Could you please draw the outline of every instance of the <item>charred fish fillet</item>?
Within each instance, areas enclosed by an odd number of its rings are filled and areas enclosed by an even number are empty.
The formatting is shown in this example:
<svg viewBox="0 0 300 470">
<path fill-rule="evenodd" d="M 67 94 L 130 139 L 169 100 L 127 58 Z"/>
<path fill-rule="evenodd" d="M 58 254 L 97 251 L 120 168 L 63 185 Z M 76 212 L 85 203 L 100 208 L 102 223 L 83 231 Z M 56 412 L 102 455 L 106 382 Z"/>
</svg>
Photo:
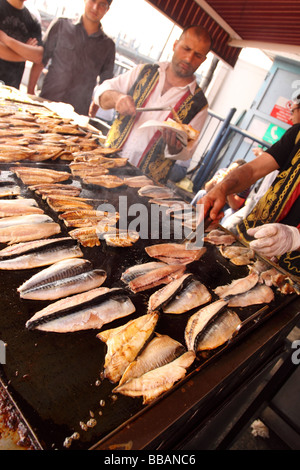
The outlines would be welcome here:
<svg viewBox="0 0 300 470">
<path fill-rule="evenodd" d="M 145 248 L 146 253 L 151 257 L 158 259 L 168 264 L 182 264 L 186 265 L 200 259 L 202 255 L 206 252 L 206 248 L 202 247 L 198 249 L 191 249 L 187 248 L 185 244 L 169 243 L 160 244 L 149 246 Z"/>
<path fill-rule="evenodd" d="M 130 321 L 120 327 L 113 329 L 100 332 L 96 337 L 107 344 L 107 352 L 105 357 L 104 370 L 104 376 L 114 383 L 118 382 L 129 364 L 135 359 L 154 331 L 154 329 L 158 320 L 158 313 L 150 313 L 152 314 L 147 314 Z"/>
<path fill-rule="evenodd" d="M 145 373 L 142 377 L 132 379 L 122 385 L 118 386 L 113 390 L 114 392 L 133 397 L 143 396 L 143 404 L 148 404 L 163 393 L 171 389 L 175 383 L 185 377 L 187 370 L 192 364 L 196 357 L 194 351 L 188 351 L 169 363 Z"/>
<path fill-rule="evenodd" d="M 21 285 L 17 290 L 23 299 L 42 300 L 54 300 L 65 297 L 99 287 L 103 284 L 106 278 L 106 271 L 99 269 L 93 269 L 91 262 L 87 260 L 78 258 L 71 258 L 66 260 L 60 261 L 41 271 L 33 276 Z"/>
<path fill-rule="evenodd" d="M 29 242 L 19 243 L 5 248 L 0 251 L 0 270 L 17 270 L 30 269 L 38 267 L 46 266 L 65 259 L 79 257 L 83 257 L 83 254 L 76 241 L 69 237 L 65 237 L 61 238 L 47 239 Z"/>
<path fill-rule="evenodd" d="M 81 245 L 85 247 L 89 247 L 100 246 L 101 244 L 100 240 L 97 234 L 98 229 L 97 226 L 93 226 L 89 227 L 81 227 L 70 231 L 69 234 L 72 238 L 78 240 L 78 241 Z"/>
<path fill-rule="evenodd" d="M 90 329 L 101 328 L 105 324 L 134 313 L 135 307 L 124 289 L 99 287 L 83 293 L 78 294 L 56 301 L 38 312 L 26 323 L 26 327 L 30 330 L 36 329 L 44 331 L 63 333 Z"/>
</svg>

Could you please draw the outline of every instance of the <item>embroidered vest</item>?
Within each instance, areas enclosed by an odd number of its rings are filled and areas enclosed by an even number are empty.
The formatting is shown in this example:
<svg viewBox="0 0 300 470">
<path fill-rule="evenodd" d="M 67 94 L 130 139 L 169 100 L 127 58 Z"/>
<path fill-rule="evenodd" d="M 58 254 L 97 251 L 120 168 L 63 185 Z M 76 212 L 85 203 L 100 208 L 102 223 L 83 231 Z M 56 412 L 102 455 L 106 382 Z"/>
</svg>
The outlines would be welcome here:
<svg viewBox="0 0 300 470">
<path fill-rule="evenodd" d="M 175 162 L 175 160 L 166 159 L 164 156 L 165 144 L 160 131 L 157 131 L 152 138 L 140 159 L 138 166 L 143 172 L 158 182 L 165 182 L 171 169 Z M 135 83 L 132 87 L 128 94 L 132 96 L 137 107 L 141 107 L 146 103 L 148 98 L 159 80 L 159 65 L 146 64 L 142 69 Z M 174 107 L 182 122 L 188 124 L 194 116 L 208 105 L 204 92 L 197 86 L 194 96 L 188 91 L 179 101 Z M 117 148 L 121 148 L 124 144 L 129 135 L 135 121 L 135 117 L 122 115 L 116 118 L 108 134 L 106 142 L 106 147 Z M 173 117 L 171 112 L 168 117 Z"/>
<path fill-rule="evenodd" d="M 245 219 L 237 226 L 238 233 L 241 239 L 247 243 L 253 239 L 245 232 L 250 228 L 269 223 L 275 223 L 280 221 L 286 215 L 298 194 L 300 186 L 300 149 L 298 149 L 292 159 L 289 168 L 279 173 L 271 186 Z M 279 263 L 282 267 L 296 276 L 300 276 L 300 251 L 283 254 L 279 259 Z M 300 132 L 296 137 L 295 145 L 299 142 L 300 136 Z"/>
</svg>

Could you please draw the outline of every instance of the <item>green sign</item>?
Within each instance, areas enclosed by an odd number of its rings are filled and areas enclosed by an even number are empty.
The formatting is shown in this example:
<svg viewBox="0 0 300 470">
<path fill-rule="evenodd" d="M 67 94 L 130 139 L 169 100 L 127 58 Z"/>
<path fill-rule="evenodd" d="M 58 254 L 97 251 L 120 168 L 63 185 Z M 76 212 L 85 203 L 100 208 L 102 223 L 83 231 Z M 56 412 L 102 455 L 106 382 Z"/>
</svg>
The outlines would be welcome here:
<svg viewBox="0 0 300 470">
<path fill-rule="evenodd" d="M 263 140 L 268 143 L 273 144 L 279 140 L 282 137 L 286 130 L 276 125 L 272 124 L 270 124 L 267 129 L 265 135 L 263 136 Z"/>
</svg>

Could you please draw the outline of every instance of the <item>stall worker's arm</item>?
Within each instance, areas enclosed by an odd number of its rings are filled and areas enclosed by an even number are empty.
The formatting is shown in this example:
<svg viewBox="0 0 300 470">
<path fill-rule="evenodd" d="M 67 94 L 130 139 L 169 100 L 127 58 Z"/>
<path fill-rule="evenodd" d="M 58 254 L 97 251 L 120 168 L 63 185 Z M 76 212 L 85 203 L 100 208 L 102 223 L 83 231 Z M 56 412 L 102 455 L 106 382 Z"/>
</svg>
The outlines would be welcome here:
<svg viewBox="0 0 300 470">
<path fill-rule="evenodd" d="M 239 193 L 248 188 L 257 181 L 273 171 L 278 169 L 279 167 L 275 159 L 268 153 L 264 152 L 264 154 L 230 172 L 223 181 L 218 184 L 202 198 L 197 202 L 203 204 L 204 204 L 204 215 L 210 215 L 211 220 L 219 220 L 222 216 L 222 210 L 226 202 L 226 199 L 228 195 Z"/>
</svg>

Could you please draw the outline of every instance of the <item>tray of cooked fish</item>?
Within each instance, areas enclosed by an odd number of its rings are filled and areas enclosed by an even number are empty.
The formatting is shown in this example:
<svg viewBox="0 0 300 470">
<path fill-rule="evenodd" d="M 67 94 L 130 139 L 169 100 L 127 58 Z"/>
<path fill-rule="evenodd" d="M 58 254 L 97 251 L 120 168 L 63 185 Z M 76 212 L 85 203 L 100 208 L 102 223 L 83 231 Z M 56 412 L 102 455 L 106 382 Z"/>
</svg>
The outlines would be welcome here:
<svg viewBox="0 0 300 470">
<path fill-rule="evenodd" d="M 1 379 L 43 449 L 88 449 L 146 407 L 165 397 L 185 381 L 229 347 L 236 347 L 243 337 L 298 296 L 289 276 L 263 260 L 221 227 L 207 231 L 200 246 L 182 243 L 186 236 L 178 237 L 178 226 L 195 229 L 196 218 L 193 208 L 168 187 L 156 184 L 116 155 L 90 151 L 79 151 L 71 163 L 27 162 L 2 164 L 0 178 L 0 279 L 1 289 L 0 338 L 7 346 L 7 360 L 1 369 Z M 142 219 L 133 211 L 127 210 L 128 224 L 123 224 L 124 199 L 128 207 L 146 208 Z"/>
</svg>

